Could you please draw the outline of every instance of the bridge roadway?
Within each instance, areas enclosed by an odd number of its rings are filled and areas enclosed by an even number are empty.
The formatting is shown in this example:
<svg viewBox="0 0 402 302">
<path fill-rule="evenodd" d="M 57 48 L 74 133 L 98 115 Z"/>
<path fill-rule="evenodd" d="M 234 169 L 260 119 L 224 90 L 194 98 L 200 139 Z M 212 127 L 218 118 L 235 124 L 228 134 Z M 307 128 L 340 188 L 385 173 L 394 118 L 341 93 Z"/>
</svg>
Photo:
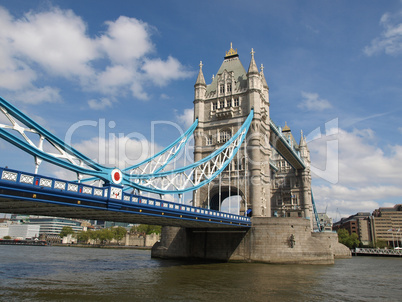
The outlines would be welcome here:
<svg viewBox="0 0 402 302">
<path fill-rule="evenodd" d="M 252 227 L 250 218 L 242 216 L 205 209 L 132 194 L 125 193 L 121 187 L 112 185 L 103 187 L 95 187 L 80 183 L 67 181 L 5 168 L 0 168 L 0 213 L 52 216 L 79 219 L 88 219 L 133 223 L 187 227 L 192 228 L 215 228 L 235 229 Z"/>
</svg>

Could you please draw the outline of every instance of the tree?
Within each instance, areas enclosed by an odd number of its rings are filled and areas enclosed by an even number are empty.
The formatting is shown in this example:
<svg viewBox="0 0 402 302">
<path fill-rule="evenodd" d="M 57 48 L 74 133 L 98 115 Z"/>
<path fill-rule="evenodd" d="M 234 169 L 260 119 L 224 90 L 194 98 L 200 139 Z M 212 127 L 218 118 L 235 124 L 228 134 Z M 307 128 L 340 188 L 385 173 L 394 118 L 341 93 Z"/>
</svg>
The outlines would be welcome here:
<svg viewBox="0 0 402 302">
<path fill-rule="evenodd" d="M 64 226 L 61 231 L 60 233 L 60 237 L 62 238 L 67 236 L 71 234 L 74 235 L 75 233 L 73 229 L 71 228 L 73 227 L 65 226 Z"/>
<path fill-rule="evenodd" d="M 113 239 L 113 232 L 109 229 L 102 229 L 97 231 L 96 231 L 99 235 L 99 239 L 101 242 L 103 244 Z"/>
<path fill-rule="evenodd" d="M 88 231 L 80 231 L 77 235 L 77 241 L 87 243 L 90 238 L 90 235 Z"/>
<path fill-rule="evenodd" d="M 160 234 L 161 232 L 161 226 L 155 225 L 146 225 L 142 224 L 137 227 L 136 227 L 135 231 L 139 233 L 148 235 L 151 234 L 155 233 L 156 234 Z M 134 226 L 132 229 L 133 230 Z"/>
<path fill-rule="evenodd" d="M 358 238 L 358 235 L 356 233 L 352 233 L 348 239 L 348 241 L 346 242 L 348 242 L 347 246 L 350 248 L 355 248 L 359 246 L 360 242 Z"/>
<path fill-rule="evenodd" d="M 87 231 L 88 235 L 90 239 L 95 241 L 95 243 L 97 242 L 99 238 L 99 234 L 98 231 Z"/>
<path fill-rule="evenodd" d="M 384 248 L 389 247 L 386 241 L 382 240 L 377 240 L 376 243 L 376 247 L 380 248 Z"/>
<path fill-rule="evenodd" d="M 127 234 L 127 230 L 123 227 L 119 226 L 112 229 L 113 234 L 113 238 L 117 240 L 118 242 L 123 239 L 126 234 Z"/>
<path fill-rule="evenodd" d="M 339 229 L 337 233 L 338 233 L 338 241 L 346 246 L 351 249 L 359 246 L 360 242 L 358 239 L 358 235 L 355 233 L 354 233 L 350 235 L 348 231 L 345 229 Z"/>
</svg>

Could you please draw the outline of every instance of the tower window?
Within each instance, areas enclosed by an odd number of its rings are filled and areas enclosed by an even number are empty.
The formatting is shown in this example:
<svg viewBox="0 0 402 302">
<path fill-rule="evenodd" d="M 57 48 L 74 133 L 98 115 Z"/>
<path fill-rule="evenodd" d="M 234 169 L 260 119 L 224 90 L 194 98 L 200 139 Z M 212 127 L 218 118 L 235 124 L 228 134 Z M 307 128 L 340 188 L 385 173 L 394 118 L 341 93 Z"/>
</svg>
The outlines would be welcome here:
<svg viewBox="0 0 402 302">
<path fill-rule="evenodd" d="M 239 105 L 239 98 L 237 97 L 238 98 L 234 98 L 234 107 L 238 107 Z"/>
<path fill-rule="evenodd" d="M 212 110 L 217 110 L 217 102 L 213 102 L 212 105 Z"/>
<path fill-rule="evenodd" d="M 232 85 L 233 84 L 229 83 L 227 85 L 227 92 L 229 92 L 229 94 L 232 90 Z"/>
<path fill-rule="evenodd" d="M 225 86 L 226 85 L 222 84 L 220 86 L 220 93 L 223 94 L 225 93 Z"/>
<path fill-rule="evenodd" d="M 224 108 L 225 106 L 225 102 L 226 101 L 222 100 L 220 101 L 219 102 L 219 108 Z"/>
<path fill-rule="evenodd" d="M 232 99 L 228 99 L 226 100 L 227 104 L 227 107 L 232 107 Z"/>
<path fill-rule="evenodd" d="M 212 136 L 208 136 L 207 139 L 207 145 L 210 146 L 212 145 Z"/>
<path fill-rule="evenodd" d="M 222 143 L 226 142 L 230 139 L 231 135 L 231 134 L 230 130 L 223 130 L 225 131 L 221 131 L 220 134 L 220 142 Z"/>
</svg>

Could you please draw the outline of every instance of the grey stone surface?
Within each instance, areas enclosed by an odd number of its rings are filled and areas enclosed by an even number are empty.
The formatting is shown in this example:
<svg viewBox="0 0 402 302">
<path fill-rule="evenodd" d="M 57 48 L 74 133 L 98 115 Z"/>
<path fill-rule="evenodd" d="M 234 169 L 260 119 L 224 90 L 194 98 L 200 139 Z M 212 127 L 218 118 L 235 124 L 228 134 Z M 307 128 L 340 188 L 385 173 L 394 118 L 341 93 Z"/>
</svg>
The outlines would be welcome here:
<svg viewBox="0 0 402 302">
<path fill-rule="evenodd" d="M 335 258 L 350 257 L 350 251 L 344 246 L 338 243 L 336 233 L 311 233 L 309 220 L 301 218 L 252 217 L 253 227 L 249 229 L 229 230 L 213 229 L 209 230 L 176 228 L 172 227 L 164 227 L 162 233 L 163 240 L 159 243 L 155 244 L 152 250 L 152 257 L 172 259 L 178 258 L 185 259 L 199 259 L 215 261 L 228 261 L 294 264 L 333 264 Z"/>
</svg>

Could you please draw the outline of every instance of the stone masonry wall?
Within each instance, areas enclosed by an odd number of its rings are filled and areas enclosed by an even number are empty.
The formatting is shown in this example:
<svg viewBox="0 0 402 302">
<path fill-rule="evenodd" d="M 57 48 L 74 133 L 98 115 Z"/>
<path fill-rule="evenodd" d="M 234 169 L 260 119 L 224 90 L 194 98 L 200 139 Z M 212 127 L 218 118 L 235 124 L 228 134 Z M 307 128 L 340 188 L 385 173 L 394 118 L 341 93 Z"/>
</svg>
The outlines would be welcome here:
<svg viewBox="0 0 402 302">
<path fill-rule="evenodd" d="M 218 229 L 188 229 L 172 227 L 164 227 L 162 231 L 162 237 L 160 242 L 156 243 L 152 249 L 152 257 L 165 258 L 176 258 L 250 262 L 310 264 L 333 264 L 335 254 L 347 254 L 343 247 L 337 245 L 336 233 L 324 236 L 311 233 L 309 220 L 300 218 L 252 217 L 252 228 L 247 230 L 243 229 L 232 230 Z"/>
</svg>

